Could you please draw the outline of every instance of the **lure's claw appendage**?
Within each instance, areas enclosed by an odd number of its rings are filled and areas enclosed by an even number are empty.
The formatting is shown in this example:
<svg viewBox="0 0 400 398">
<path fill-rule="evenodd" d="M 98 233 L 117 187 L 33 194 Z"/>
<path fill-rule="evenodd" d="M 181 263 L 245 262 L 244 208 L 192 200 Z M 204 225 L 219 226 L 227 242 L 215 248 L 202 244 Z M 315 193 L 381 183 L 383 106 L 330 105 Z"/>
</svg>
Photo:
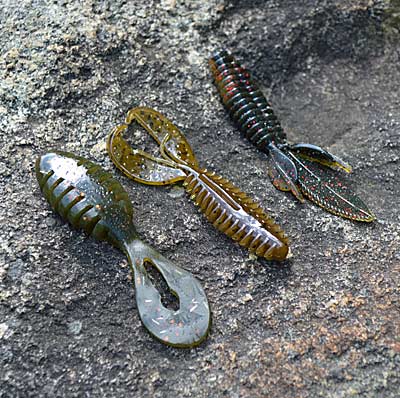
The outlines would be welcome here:
<svg viewBox="0 0 400 398">
<path fill-rule="evenodd" d="M 167 160 L 171 159 L 176 162 L 183 162 L 193 166 L 197 166 L 197 161 L 191 148 L 185 137 L 182 133 L 172 122 L 159 112 L 147 107 L 137 107 L 130 110 L 127 115 L 126 122 L 128 125 L 136 123 L 145 129 L 154 139 L 160 146 L 164 141 L 164 150 L 165 154 L 164 158 Z"/>
<path fill-rule="evenodd" d="M 349 173 L 352 171 L 352 167 L 341 159 L 322 148 L 312 144 L 301 143 L 297 144 L 289 145 L 288 149 L 301 157 L 309 160 L 314 161 L 329 167 L 337 169 L 341 169 Z"/>
<path fill-rule="evenodd" d="M 153 156 L 141 150 L 134 149 L 123 139 L 123 133 L 127 130 L 128 126 L 123 124 L 115 127 L 110 134 L 108 138 L 107 145 L 109 155 L 114 164 L 125 174 L 129 174 L 131 178 L 138 182 L 150 185 L 167 185 L 185 179 L 186 175 L 180 170 L 174 167 L 171 163 L 164 159 Z"/>
<path fill-rule="evenodd" d="M 304 202 L 304 199 L 297 185 L 297 181 L 298 177 L 296 167 L 292 160 L 283 152 L 274 145 L 270 143 L 269 149 L 268 160 L 268 174 L 274 186 L 278 189 L 284 191 L 291 191 L 299 201 Z"/>
<path fill-rule="evenodd" d="M 280 227 L 262 210 L 260 206 L 226 180 L 212 172 L 199 168 L 191 147 L 183 134 L 172 122 L 155 110 L 143 107 L 138 107 L 129 111 L 126 122 L 140 125 L 153 137 L 158 144 L 162 158 L 156 158 L 142 151 L 132 149 L 128 143 L 123 139 L 122 134 L 127 127 L 118 127 L 111 132 L 107 147 L 111 158 L 115 165 L 129 178 L 147 184 L 160 185 L 161 166 L 165 176 L 162 180 L 162 184 L 171 184 L 182 179 L 185 187 L 191 198 L 212 224 L 218 229 L 247 249 L 269 260 L 284 260 L 288 252 L 288 240 Z M 144 175 L 139 172 L 148 168 L 158 171 L 154 173 Z M 140 167 L 126 167 L 126 164 L 140 162 Z M 291 163 L 288 158 L 280 173 L 285 174 L 285 165 Z M 276 157 L 280 157 L 277 149 Z"/>
</svg>

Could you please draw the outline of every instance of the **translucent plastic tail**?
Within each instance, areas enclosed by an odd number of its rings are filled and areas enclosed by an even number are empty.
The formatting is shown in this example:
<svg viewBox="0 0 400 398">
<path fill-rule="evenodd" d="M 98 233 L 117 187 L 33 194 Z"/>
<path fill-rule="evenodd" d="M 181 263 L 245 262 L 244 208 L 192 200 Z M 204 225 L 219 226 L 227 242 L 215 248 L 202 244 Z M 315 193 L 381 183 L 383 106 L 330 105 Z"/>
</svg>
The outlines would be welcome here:
<svg viewBox="0 0 400 398">
<path fill-rule="evenodd" d="M 192 274 L 177 266 L 149 246 L 138 240 L 134 240 L 125 245 L 124 249 L 127 254 L 133 270 L 137 305 L 141 320 L 149 332 L 156 338 L 166 344 L 175 347 L 191 347 L 200 344 L 206 337 L 210 328 L 211 318 L 210 310 L 206 295 L 199 282 Z M 179 300 L 179 309 L 175 310 L 169 309 L 162 304 L 160 293 L 152 282 L 145 267 L 146 263 L 159 271 L 171 291 Z"/>
</svg>

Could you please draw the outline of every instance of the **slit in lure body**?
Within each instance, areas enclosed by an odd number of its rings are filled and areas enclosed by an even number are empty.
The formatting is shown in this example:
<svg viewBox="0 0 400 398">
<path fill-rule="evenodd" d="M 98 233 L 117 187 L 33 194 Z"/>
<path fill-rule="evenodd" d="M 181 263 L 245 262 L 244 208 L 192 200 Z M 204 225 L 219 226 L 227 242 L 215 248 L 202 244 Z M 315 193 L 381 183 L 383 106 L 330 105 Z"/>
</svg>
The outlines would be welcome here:
<svg viewBox="0 0 400 398">
<path fill-rule="evenodd" d="M 360 198 L 356 195 L 343 183 L 338 175 L 330 173 L 327 167 L 351 172 L 351 167 L 346 163 L 334 155 L 319 147 L 311 144 L 291 144 L 287 143 L 285 134 L 271 106 L 249 73 L 229 52 L 222 50 L 211 57 L 209 62 L 215 83 L 225 107 L 242 134 L 268 156 L 268 173 L 274 186 L 279 190 L 292 192 L 299 201 L 304 202 L 303 195 L 324 209 L 339 216 L 357 221 L 371 222 L 376 218 Z"/>
<path fill-rule="evenodd" d="M 173 123 L 159 113 L 149 108 L 140 107 L 129 110 L 125 125 L 115 127 L 109 137 L 107 146 L 110 157 L 114 163 L 125 175 L 134 180 L 145 184 L 156 185 L 167 185 L 181 180 L 191 198 L 211 223 L 219 230 L 246 248 L 260 256 L 270 260 L 284 260 L 288 253 L 288 239 L 278 225 L 262 210 L 260 206 L 226 180 L 209 171 L 199 168 L 197 161 L 189 144 L 184 136 Z M 133 121 L 143 127 L 155 140 L 159 144 L 162 158 L 158 158 L 140 150 L 132 149 L 123 137 L 123 133 Z"/>
<path fill-rule="evenodd" d="M 127 193 L 112 175 L 88 160 L 69 153 L 54 151 L 39 157 L 36 163 L 36 174 L 41 191 L 53 209 L 76 228 L 80 228 L 97 239 L 109 241 L 126 253 L 133 272 L 137 305 L 140 317 L 145 327 L 155 338 L 168 345 L 175 347 L 191 347 L 200 344 L 207 336 L 210 325 L 210 310 L 206 296 L 199 282 L 188 272 L 172 263 L 155 250 L 140 240 L 132 222 L 133 209 Z M 145 268 L 145 263 L 149 263 L 157 269 L 164 279 L 171 291 L 179 299 L 179 309 L 173 311 L 162 305 L 160 294 L 152 282 Z"/>
</svg>

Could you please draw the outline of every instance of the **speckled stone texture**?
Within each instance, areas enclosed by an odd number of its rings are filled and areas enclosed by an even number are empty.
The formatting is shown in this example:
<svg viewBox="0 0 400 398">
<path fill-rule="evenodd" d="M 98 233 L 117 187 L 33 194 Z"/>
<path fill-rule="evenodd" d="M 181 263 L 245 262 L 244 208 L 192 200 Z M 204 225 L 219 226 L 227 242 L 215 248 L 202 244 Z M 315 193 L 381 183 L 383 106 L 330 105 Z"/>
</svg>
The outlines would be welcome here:
<svg viewBox="0 0 400 398">
<path fill-rule="evenodd" d="M 397 398 L 400 394 L 399 287 L 400 255 L 400 115 L 400 1 L 386 0 L 126 1 L 5 1 L 0 4 L 0 177 L 2 196 L 0 204 L 0 397 L 212 397 L 327 398 L 356 397 Z M 196 350 L 169 349 L 152 339 L 140 324 L 127 262 L 121 252 L 73 230 L 52 212 L 39 191 L 33 171 L 35 157 L 52 148 L 71 151 L 96 161 L 112 172 L 127 189 L 136 211 L 135 222 L 140 234 L 167 257 L 196 275 L 203 283 L 213 309 L 213 325 L 209 339 Z M 184 131 L 201 164 L 221 174 L 255 198 L 281 223 L 291 238 L 293 257 L 281 264 L 257 260 L 212 227 L 178 187 L 145 187 L 124 178 L 112 165 L 105 152 L 105 138 L 112 127 L 122 121 L 128 109 L 138 105 L 151 106 L 164 113 Z M 299 204 L 289 195 L 275 190 L 267 178 L 265 157 L 239 135 L 221 104 L 207 67 L 207 56 L 220 47 L 230 48 L 261 82 L 292 142 L 309 142 L 325 147 L 355 167 L 349 182 L 379 218 L 373 225 L 356 224 L 330 215 L 310 203 Z"/>
</svg>

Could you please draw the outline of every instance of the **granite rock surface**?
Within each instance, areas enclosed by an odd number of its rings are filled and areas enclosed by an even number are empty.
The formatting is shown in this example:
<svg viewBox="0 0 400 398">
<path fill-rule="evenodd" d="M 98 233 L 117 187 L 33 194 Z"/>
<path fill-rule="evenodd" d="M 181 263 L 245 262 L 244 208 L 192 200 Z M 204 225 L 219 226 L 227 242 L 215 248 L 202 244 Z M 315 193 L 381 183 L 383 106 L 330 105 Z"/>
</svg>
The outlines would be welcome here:
<svg viewBox="0 0 400 398">
<path fill-rule="evenodd" d="M 400 320 L 399 316 L 400 228 L 400 67 L 400 5 L 398 0 L 283 0 L 125 1 L 79 1 L 10 0 L 0 3 L 0 184 L 2 192 L 0 213 L 0 397 L 301 397 L 398 397 L 400 388 Z M 145 240 L 201 280 L 213 309 L 213 326 L 208 340 L 196 349 L 178 350 L 163 346 L 149 336 L 138 318 L 129 268 L 123 255 L 111 246 L 89 239 L 56 217 L 39 192 L 33 169 L 36 156 L 55 148 L 74 152 L 96 161 L 112 172 L 126 188 L 134 205 L 136 227 Z M 122 121 L 129 108 L 140 105 L 150 106 L 168 115 L 186 134 L 201 164 L 224 176 L 262 203 L 291 236 L 293 257 L 281 264 L 255 259 L 208 224 L 179 187 L 149 187 L 133 183 L 117 172 L 106 155 L 105 140 L 111 128 Z M 299 204 L 289 195 L 275 190 L 267 178 L 265 157 L 241 137 L 221 105 L 207 66 L 207 58 L 218 48 L 229 48 L 253 71 L 273 105 L 291 141 L 320 144 L 350 163 L 355 171 L 348 180 L 379 218 L 368 226 L 335 217 L 310 203 Z"/>
</svg>

